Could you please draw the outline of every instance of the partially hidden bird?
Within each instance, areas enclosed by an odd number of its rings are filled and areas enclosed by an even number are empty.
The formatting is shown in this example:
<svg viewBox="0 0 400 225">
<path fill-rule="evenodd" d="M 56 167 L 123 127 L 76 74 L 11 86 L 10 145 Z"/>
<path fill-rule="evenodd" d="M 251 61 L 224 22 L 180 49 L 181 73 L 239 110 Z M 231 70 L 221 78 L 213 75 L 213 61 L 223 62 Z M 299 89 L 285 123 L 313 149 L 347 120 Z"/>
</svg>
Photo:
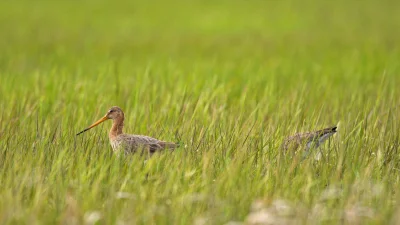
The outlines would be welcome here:
<svg viewBox="0 0 400 225">
<path fill-rule="evenodd" d="M 296 151 L 300 149 L 304 149 L 307 153 L 308 152 L 310 148 L 317 148 L 325 141 L 331 136 L 335 134 L 337 131 L 337 126 L 333 126 L 333 127 L 326 128 L 324 129 L 311 132 L 302 133 L 298 133 L 292 136 L 287 137 L 283 142 L 282 147 L 285 150 L 291 150 Z"/>
<path fill-rule="evenodd" d="M 109 138 L 113 151 L 119 153 L 123 152 L 126 154 L 134 153 L 140 151 L 140 153 L 147 153 L 151 155 L 156 152 L 162 151 L 166 149 L 174 150 L 175 148 L 179 147 L 179 144 L 171 142 L 162 141 L 148 136 L 141 135 L 125 134 L 123 133 L 124 121 L 124 114 L 121 108 L 117 106 L 112 106 L 105 115 L 105 116 L 100 119 L 91 125 L 87 128 L 76 134 L 79 135 L 85 132 L 107 120 L 113 120 L 112 126 L 109 132 Z"/>
</svg>

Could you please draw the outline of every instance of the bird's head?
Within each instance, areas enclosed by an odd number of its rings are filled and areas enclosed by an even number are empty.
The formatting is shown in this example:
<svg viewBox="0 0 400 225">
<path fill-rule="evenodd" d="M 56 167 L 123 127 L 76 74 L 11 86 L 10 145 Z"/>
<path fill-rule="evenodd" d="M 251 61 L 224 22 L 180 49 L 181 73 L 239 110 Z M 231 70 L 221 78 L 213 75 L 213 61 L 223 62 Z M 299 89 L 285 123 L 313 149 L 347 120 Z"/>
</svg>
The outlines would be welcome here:
<svg viewBox="0 0 400 225">
<path fill-rule="evenodd" d="M 91 125 L 87 128 L 77 134 L 78 135 L 87 131 L 96 126 L 109 119 L 110 119 L 114 120 L 122 117 L 123 119 L 124 115 L 123 112 L 120 107 L 114 106 L 113 105 L 103 117 Z"/>
</svg>

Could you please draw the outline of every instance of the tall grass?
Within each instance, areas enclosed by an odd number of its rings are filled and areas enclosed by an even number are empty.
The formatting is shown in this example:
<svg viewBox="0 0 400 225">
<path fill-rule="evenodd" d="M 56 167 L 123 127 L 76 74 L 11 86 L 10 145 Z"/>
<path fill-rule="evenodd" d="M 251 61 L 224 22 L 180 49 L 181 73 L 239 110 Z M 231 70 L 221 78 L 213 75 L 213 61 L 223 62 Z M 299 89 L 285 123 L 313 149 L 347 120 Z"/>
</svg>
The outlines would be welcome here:
<svg viewBox="0 0 400 225">
<path fill-rule="evenodd" d="M 5 1 L 0 2 L 0 178 L 0 224 L 224 224 L 230 222 L 285 224 L 399 224 L 400 154 L 400 99 L 399 4 L 395 1 L 280 1 L 158 1 Z M 107 136 L 110 124 L 106 123 L 80 136 L 74 135 L 101 116 L 114 104 L 122 107 L 126 115 L 125 133 L 143 134 L 169 141 L 181 140 L 185 146 L 173 152 L 160 154 L 146 160 L 137 155 L 118 157 L 112 153 Z M 327 127 L 339 124 L 339 132 L 322 147 L 323 157 L 317 162 L 312 156 L 301 162 L 284 155 L 280 148 L 283 138 L 294 133 Z"/>
</svg>

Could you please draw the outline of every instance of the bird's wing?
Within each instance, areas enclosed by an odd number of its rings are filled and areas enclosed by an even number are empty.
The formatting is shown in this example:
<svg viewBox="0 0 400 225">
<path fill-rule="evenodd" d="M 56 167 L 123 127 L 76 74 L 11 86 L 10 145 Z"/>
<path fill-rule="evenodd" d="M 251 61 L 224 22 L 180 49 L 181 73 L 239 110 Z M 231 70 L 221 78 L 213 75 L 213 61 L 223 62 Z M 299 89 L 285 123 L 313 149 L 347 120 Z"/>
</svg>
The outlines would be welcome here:
<svg viewBox="0 0 400 225">
<path fill-rule="evenodd" d="M 147 150 L 151 153 L 168 148 L 169 149 L 173 149 L 177 146 L 173 143 L 161 141 L 157 139 L 148 136 L 140 135 L 129 135 L 125 134 L 127 135 L 123 135 L 124 140 L 126 144 L 135 148 L 144 148 L 142 149 Z"/>
</svg>

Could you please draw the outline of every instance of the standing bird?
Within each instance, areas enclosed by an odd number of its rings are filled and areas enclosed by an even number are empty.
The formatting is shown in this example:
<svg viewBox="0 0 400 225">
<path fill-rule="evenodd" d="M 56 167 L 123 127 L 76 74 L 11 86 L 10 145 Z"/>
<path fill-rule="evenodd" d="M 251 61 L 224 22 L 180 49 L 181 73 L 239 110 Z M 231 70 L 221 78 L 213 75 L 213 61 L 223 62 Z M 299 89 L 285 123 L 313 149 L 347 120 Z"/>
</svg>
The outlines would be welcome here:
<svg viewBox="0 0 400 225">
<path fill-rule="evenodd" d="M 123 134 L 124 118 L 124 114 L 120 107 L 114 106 L 107 112 L 105 116 L 97 121 L 87 128 L 76 134 L 78 135 L 89 130 L 90 129 L 109 119 L 113 120 L 113 124 L 109 133 L 109 137 L 110 143 L 114 152 L 123 151 L 125 154 L 134 153 L 140 150 L 144 153 L 148 153 L 151 155 L 156 152 L 161 151 L 165 149 L 170 149 L 172 150 L 180 146 L 174 143 L 170 142 L 161 141 L 151 137 L 141 135 Z"/>
<path fill-rule="evenodd" d="M 287 137 L 284 141 L 282 147 L 285 150 L 292 150 L 296 151 L 300 148 L 304 148 L 305 152 L 305 156 L 307 155 L 310 148 L 317 148 L 325 141 L 331 136 L 335 134 L 337 131 L 337 126 L 327 128 L 320 130 L 312 132 L 302 133 L 298 133 L 292 136 Z"/>
</svg>

